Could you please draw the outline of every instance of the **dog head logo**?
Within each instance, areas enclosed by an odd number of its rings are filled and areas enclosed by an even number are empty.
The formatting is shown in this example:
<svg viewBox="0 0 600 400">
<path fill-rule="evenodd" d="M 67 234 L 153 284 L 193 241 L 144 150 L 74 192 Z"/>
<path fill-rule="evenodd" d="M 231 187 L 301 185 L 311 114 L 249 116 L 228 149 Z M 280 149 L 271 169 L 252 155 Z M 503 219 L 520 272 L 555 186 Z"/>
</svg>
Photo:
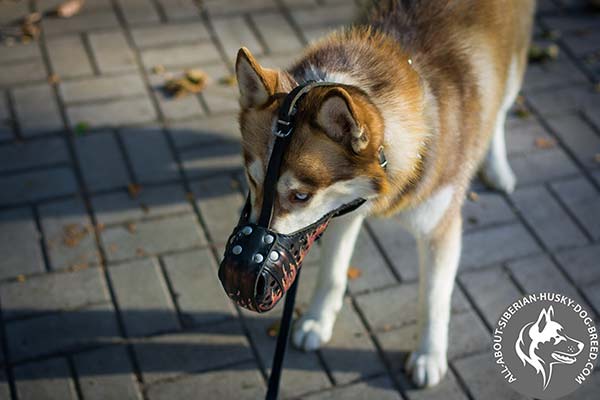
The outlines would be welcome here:
<svg viewBox="0 0 600 400">
<path fill-rule="evenodd" d="M 576 357 L 580 354 L 584 347 L 582 342 L 567 335 L 563 326 L 558 321 L 554 320 L 554 310 L 551 305 L 546 309 L 542 309 L 536 321 L 529 322 L 521 329 L 517 340 L 515 344 L 515 349 L 517 354 L 524 366 L 528 364 L 535 369 L 537 373 L 542 375 L 543 383 L 543 389 L 545 390 L 550 382 L 552 375 L 553 367 L 557 364 L 565 364 L 569 365 L 576 362 Z"/>
</svg>

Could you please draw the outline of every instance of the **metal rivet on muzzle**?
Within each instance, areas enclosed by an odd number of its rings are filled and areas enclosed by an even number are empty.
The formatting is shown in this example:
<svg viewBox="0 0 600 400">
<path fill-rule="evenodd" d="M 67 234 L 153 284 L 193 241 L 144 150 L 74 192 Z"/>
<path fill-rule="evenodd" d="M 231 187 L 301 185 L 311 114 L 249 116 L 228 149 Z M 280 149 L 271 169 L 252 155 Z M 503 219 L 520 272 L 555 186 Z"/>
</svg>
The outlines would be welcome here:
<svg viewBox="0 0 600 400">
<path fill-rule="evenodd" d="M 275 251 L 272 251 L 269 255 L 269 259 L 272 261 L 277 261 L 279 258 L 279 253 Z"/>
<path fill-rule="evenodd" d="M 263 255 L 259 253 L 258 253 L 254 255 L 253 260 L 253 261 L 257 263 L 261 263 L 264 259 Z"/>
<path fill-rule="evenodd" d="M 253 230 L 250 226 L 245 226 L 247 227 L 244 227 L 241 231 L 243 234 L 247 236 L 251 234 Z"/>
<path fill-rule="evenodd" d="M 270 244 L 274 242 L 274 236 L 268 234 L 263 237 L 263 241 L 267 244 Z"/>
<path fill-rule="evenodd" d="M 239 245 L 237 245 L 232 248 L 232 252 L 234 255 L 238 255 L 241 254 L 242 250 L 243 250 L 241 246 Z"/>
</svg>

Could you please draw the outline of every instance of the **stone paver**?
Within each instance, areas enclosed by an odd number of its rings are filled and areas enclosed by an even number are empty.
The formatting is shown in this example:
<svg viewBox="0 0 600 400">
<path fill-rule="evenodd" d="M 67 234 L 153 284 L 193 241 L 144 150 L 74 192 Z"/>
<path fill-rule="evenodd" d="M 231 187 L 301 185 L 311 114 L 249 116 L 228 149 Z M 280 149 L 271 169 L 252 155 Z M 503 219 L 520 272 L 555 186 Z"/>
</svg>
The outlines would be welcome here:
<svg viewBox="0 0 600 400">
<path fill-rule="evenodd" d="M 119 306 L 128 336 L 145 336 L 159 332 L 176 330 L 179 326 L 174 305 L 170 297 L 168 288 L 162 274 L 161 268 L 155 260 L 146 259 L 112 267 L 109 271 L 117 302 Z"/>
<path fill-rule="evenodd" d="M 238 48 L 246 45 L 266 68 L 284 68 L 295 60 L 304 45 L 353 20 L 362 1 L 324 0 L 87 0 L 81 12 L 68 19 L 51 15 L 59 0 L 45 1 L 0 1 L 0 32 L 19 30 L 15 22 L 34 9 L 44 13 L 41 39 L 25 43 L 0 42 L 0 379 L 1 399 L 262 399 L 276 342 L 273 333 L 284 303 L 263 315 L 241 310 L 228 299 L 217 276 L 218 261 L 245 200 L 248 186 L 243 168 L 238 117 L 238 88 L 230 81 Z M 491 333 L 499 314 L 518 298 L 530 292 L 555 291 L 571 296 L 600 317 L 600 95 L 594 87 L 600 77 L 598 16 L 586 8 L 587 0 L 539 0 L 533 42 L 544 46 L 555 43 L 561 48 L 557 60 L 529 65 L 521 94 L 532 112 L 527 118 L 511 111 L 506 127 L 508 158 L 519 182 L 514 194 L 503 195 L 474 182 L 463 210 L 462 259 L 452 300 L 448 374 L 436 388 L 415 389 L 403 366 L 417 339 L 418 258 L 414 238 L 402 228 L 399 218 L 369 218 L 361 231 L 351 263 L 360 276 L 351 276 L 331 341 L 316 353 L 289 349 L 282 378 L 282 399 L 478 400 L 523 398 L 503 383 L 489 350 Z M 320 273 L 321 243 L 317 243 L 304 261 L 295 316 L 305 313 Z M 177 99 L 164 90 L 166 78 L 180 75 L 188 68 L 200 68 L 211 78 L 202 92 Z M 599 366 L 588 383 L 570 396 L 569 400 L 596 400 L 600 381 Z M 547 29 L 558 31 L 560 37 L 548 39 Z"/>
</svg>

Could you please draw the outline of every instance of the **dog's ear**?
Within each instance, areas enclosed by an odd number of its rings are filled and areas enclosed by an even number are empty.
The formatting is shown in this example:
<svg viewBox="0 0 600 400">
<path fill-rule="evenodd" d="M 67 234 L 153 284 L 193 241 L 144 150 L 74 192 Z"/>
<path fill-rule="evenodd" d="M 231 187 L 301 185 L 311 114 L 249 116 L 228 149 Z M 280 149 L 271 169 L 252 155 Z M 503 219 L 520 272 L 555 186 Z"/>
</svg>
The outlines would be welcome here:
<svg viewBox="0 0 600 400">
<path fill-rule="evenodd" d="M 551 318 L 554 313 L 553 307 L 551 306 L 547 309 L 542 309 L 539 316 L 537 321 L 536 322 L 536 326 L 538 327 L 538 331 L 541 333 L 544 329 L 547 323 L 551 321 Z"/>
<path fill-rule="evenodd" d="M 258 63 L 247 48 L 243 47 L 238 51 L 236 63 L 236 73 L 240 96 L 240 105 L 244 108 L 253 108 L 260 107 L 267 103 L 270 96 L 274 94 L 278 85 L 279 73 L 275 70 L 263 68 Z"/>
<path fill-rule="evenodd" d="M 328 91 L 324 97 L 317 115 L 317 121 L 329 137 L 335 141 L 349 144 L 354 152 L 358 154 L 366 148 L 369 142 L 369 138 L 359 120 L 356 106 L 351 97 L 345 89 L 336 87 Z"/>
</svg>

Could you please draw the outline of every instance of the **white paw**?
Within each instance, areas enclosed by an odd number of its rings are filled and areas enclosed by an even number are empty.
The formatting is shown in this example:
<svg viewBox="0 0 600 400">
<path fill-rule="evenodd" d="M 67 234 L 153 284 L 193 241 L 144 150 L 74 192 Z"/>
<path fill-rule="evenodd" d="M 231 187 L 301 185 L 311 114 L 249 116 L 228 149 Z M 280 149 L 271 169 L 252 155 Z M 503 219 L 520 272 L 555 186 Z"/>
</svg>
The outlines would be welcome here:
<svg viewBox="0 0 600 400">
<path fill-rule="evenodd" d="M 516 178 L 514 173 L 508 163 L 501 166 L 494 166 L 484 165 L 481 170 L 481 177 L 485 184 L 492 188 L 509 194 L 513 192 L 516 185 Z"/>
<path fill-rule="evenodd" d="M 318 319 L 307 316 L 297 321 L 294 326 L 293 335 L 292 339 L 295 346 L 300 349 L 306 351 L 313 351 L 318 349 L 332 338 L 333 322 L 330 322 L 325 319 Z"/>
<path fill-rule="evenodd" d="M 429 387 L 437 385 L 443 378 L 447 371 L 447 360 L 445 354 L 435 353 L 426 353 L 415 351 L 410 354 L 406 364 L 406 369 L 411 375 L 413 383 L 418 387 Z"/>
</svg>

